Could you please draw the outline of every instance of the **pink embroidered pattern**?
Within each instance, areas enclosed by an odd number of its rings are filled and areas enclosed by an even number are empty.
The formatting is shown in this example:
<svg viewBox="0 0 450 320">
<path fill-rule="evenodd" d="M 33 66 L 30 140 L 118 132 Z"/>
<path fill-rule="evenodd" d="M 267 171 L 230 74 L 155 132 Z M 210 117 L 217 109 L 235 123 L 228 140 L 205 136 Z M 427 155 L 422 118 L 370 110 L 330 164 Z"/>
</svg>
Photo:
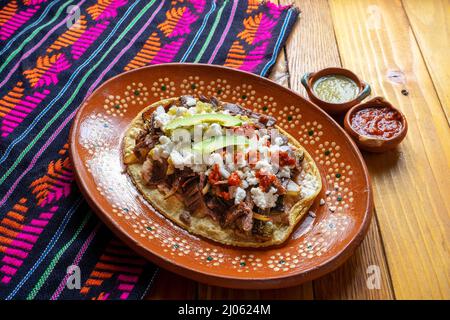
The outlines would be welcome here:
<svg viewBox="0 0 450 320">
<path fill-rule="evenodd" d="M 143 271 L 143 267 L 146 263 L 145 260 L 137 256 L 127 247 L 120 241 L 113 239 L 107 246 L 104 252 L 95 266 L 89 277 L 84 284 L 80 291 L 84 295 L 88 295 L 92 288 L 101 286 L 104 282 L 116 276 L 116 284 L 114 290 L 120 292 L 119 298 L 125 300 L 133 289 L 139 278 L 139 276 Z M 110 297 L 111 293 L 107 292 L 102 292 L 98 295 L 93 297 L 94 300 L 106 300 Z"/>
<path fill-rule="evenodd" d="M 78 60 L 83 54 L 98 38 L 104 31 L 108 26 L 110 22 L 108 21 L 104 21 L 97 24 L 87 29 L 72 46 L 71 53 L 74 59 Z"/>
<path fill-rule="evenodd" d="M 38 58 L 36 65 L 37 66 L 33 69 L 22 72 L 29 81 L 31 86 L 34 88 L 40 87 L 58 83 L 58 74 L 63 71 L 69 69 L 71 65 L 63 53 L 61 53 L 51 56 L 42 56 Z"/>
<path fill-rule="evenodd" d="M 66 197 L 70 194 L 72 182 L 74 178 L 73 176 L 72 167 L 69 157 L 65 157 L 64 159 L 59 159 L 56 161 L 51 161 L 48 166 L 47 173 L 41 177 L 32 182 L 30 186 L 32 189 L 32 194 L 36 197 L 38 205 L 42 207 L 46 205 L 54 202 L 64 197 Z"/>
<path fill-rule="evenodd" d="M 18 82 L 16 86 L 5 95 L 0 101 L 0 118 L 2 118 L 0 129 L 1 136 L 6 137 L 13 132 L 16 127 L 20 125 L 25 118 L 35 109 L 50 92 L 49 90 L 45 89 L 42 91 L 36 91 L 31 94 L 24 97 L 23 91 L 24 91 L 22 82 Z"/>
<path fill-rule="evenodd" d="M 127 4 L 127 0 L 98 0 L 97 4 L 94 5 L 90 7 L 86 10 L 91 16 L 95 21 L 106 19 L 113 18 L 117 16 L 117 9 Z"/>
<path fill-rule="evenodd" d="M 8 284 L 21 266 L 33 248 L 44 228 L 57 210 L 58 206 L 54 206 L 42 213 L 36 218 L 26 223 L 26 214 L 29 208 L 26 206 L 27 198 L 22 198 L 13 207 L 0 222 L 0 252 L 4 254 L 0 262 L 0 284 Z"/>
<path fill-rule="evenodd" d="M 188 7 L 181 7 L 177 8 L 173 8 L 166 12 L 166 20 L 162 23 L 157 26 L 163 32 L 166 37 L 171 38 L 182 35 L 187 34 L 191 32 L 190 28 L 191 24 L 197 20 L 198 16 L 192 13 Z"/>
<path fill-rule="evenodd" d="M 15 32 L 17 30 L 31 18 L 37 12 L 40 7 L 39 6 L 27 8 L 27 9 L 22 11 L 18 11 L 17 1 L 11 1 L 6 4 L 6 6 L 0 10 L 0 40 L 5 40 L 12 36 Z"/>
</svg>

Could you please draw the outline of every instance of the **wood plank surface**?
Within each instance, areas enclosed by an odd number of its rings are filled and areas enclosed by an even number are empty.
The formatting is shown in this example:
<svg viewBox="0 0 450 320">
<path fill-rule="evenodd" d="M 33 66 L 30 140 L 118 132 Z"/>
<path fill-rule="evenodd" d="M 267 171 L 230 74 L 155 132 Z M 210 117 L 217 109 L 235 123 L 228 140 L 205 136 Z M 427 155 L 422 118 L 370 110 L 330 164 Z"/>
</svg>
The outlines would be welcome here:
<svg viewBox="0 0 450 320">
<path fill-rule="evenodd" d="M 197 298 L 197 282 L 180 276 L 163 269 L 159 269 L 158 273 L 155 278 L 154 283 L 151 289 L 146 298 L 150 300 L 193 300 Z"/>
<path fill-rule="evenodd" d="M 331 274 L 314 281 L 314 298 L 319 299 L 363 299 L 367 298 L 378 299 L 392 299 L 393 295 L 390 286 L 390 278 L 385 259 L 376 219 L 373 219 L 370 229 L 366 238 L 350 260 L 337 270 Z M 336 42 L 330 9 L 327 1 L 307 0 L 300 0 L 294 2 L 302 11 L 302 17 L 295 30 L 291 35 L 286 47 L 288 66 L 290 73 L 291 88 L 305 96 L 306 94 L 300 80 L 305 72 L 314 71 L 333 66 L 342 66 Z M 381 279 L 381 285 L 379 289 L 369 290 L 366 285 L 367 274 L 366 270 L 371 265 L 376 265 L 380 267 Z M 289 1 L 280 1 L 286 3 Z"/>
<path fill-rule="evenodd" d="M 449 228 L 450 188 L 449 170 L 450 164 L 450 149 L 449 140 L 450 132 L 447 121 L 401 2 L 388 0 L 353 1 L 339 0 L 330 0 L 330 4 L 335 32 L 342 62 L 344 66 L 355 71 L 371 84 L 375 93 L 385 97 L 405 113 L 409 123 L 409 131 L 406 139 L 397 150 L 381 154 L 366 154 L 365 158 L 370 170 L 375 193 L 375 201 L 380 230 L 383 240 L 395 295 L 398 299 L 411 299 L 450 298 L 449 276 L 448 233 Z M 404 83 L 398 83 L 398 77 L 392 78 L 392 71 L 404 76 Z M 410 93 L 406 96 L 400 92 L 404 89 Z"/>
<path fill-rule="evenodd" d="M 450 39 L 450 0 L 435 0 L 431 1 L 417 0 L 403 0 L 403 5 L 408 17 L 410 24 L 415 36 L 440 100 L 448 121 L 450 122 L 450 61 L 449 57 Z"/>
<path fill-rule="evenodd" d="M 450 186 L 449 97 L 449 62 L 447 58 L 449 35 L 448 24 L 449 0 L 424 1 L 416 0 L 295 0 L 279 0 L 283 4 L 293 3 L 302 10 L 302 15 L 269 78 L 305 95 L 300 79 L 305 72 L 318 70 L 330 66 L 343 66 L 352 70 L 372 85 L 374 95 L 382 95 L 405 113 L 409 123 L 409 131 L 406 139 L 398 149 L 384 154 L 363 154 L 371 174 L 375 198 L 375 215 L 366 238 L 350 259 L 333 273 L 300 286 L 278 290 L 235 290 L 204 285 L 161 270 L 148 297 L 154 299 L 403 299 L 450 299 L 450 292 L 448 243 L 449 239 Z M 369 289 L 367 283 L 369 266 L 378 266 L 381 278 L 379 289 Z"/>
<path fill-rule="evenodd" d="M 313 293 L 312 282 L 307 283 L 296 287 L 277 290 L 264 290 L 260 291 L 256 290 L 240 290 L 223 288 L 199 284 L 198 289 L 198 298 L 201 299 L 258 299 L 313 299 Z M 286 49 L 285 47 L 278 57 L 277 61 L 269 77 L 272 80 L 282 85 L 289 87 L 289 78 L 290 76 L 286 59 Z M 298 31 L 294 31 L 294 33 L 298 33 Z"/>
</svg>

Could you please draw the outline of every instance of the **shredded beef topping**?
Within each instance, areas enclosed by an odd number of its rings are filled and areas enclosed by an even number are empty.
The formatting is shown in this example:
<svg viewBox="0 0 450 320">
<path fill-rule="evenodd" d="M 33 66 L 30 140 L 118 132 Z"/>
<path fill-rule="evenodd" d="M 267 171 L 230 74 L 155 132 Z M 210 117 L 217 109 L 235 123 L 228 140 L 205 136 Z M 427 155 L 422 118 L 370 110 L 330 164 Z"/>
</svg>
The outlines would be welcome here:
<svg viewBox="0 0 450 320">
<path fill-rule="evenodd" d="M 145 183 L 150 185 L 155 184 L 160 182 L 164 182 L 167 176 L 166 174 L 168 165 L 167 161 L 161 160 L 157 161 L 153 161 L 149 159 L 147 159 L 143 164 L 141 175 Z"/>
<path fill-rule="evenodd" d="M 252 225 L 253 217 L 253 212 L 250 206 L 246 202 L 242 202 L 232 207 L 227 211 L 223 222 L 224 226 L 228 226 L 235 222 L 236 222 L 239 229 L 246 232 L 250 230 Z"/>
<path fill-rule="evenodd" d="M 289 225 L 289 213 L 283 202 L 286 194 L 292 195 L 292 177 L 296 177 L 302 170 L 304 155 L 302 151 L 289 149 L 280 149 L 287 146 L 288 138 L 281 133 L 272 138 L 277 140 L 273 153 L 278 154 L 280 160 L 278 168 L 286 170 L 280 175 L 275 170 L 268 173 L 263 169 L 271 166 L 270 161 L 265 164 L 259 159 L 260 168 L 249 167 L 251 171 L 246 171 L 240 167 L 222 173 L 217 164 L 200 170 L 193 166 L 187 166 L 180 161 L 182 150 L 176 148 L 177 141 L 170 139 L 170 134 L 165 131 L 164 126 L 168 118 L 172 119 L 180 113 L 184 117 L 186 112 L 195 112 L 196 100 L 193 96 L 184 95 L 173 106 L 163 106 L 167 113 L 159 107 L 159 115 L 155 118 L 156 112 L 150 111 L 143 114 L 144 127 L 136 138 L 133 152 L 142 164 L 141 176 L 145 184 L 159 187 L 164 190 L 166 199 L 177 194 L 182 200 L 186 209 L 180 215 L 180 220 L 187 225 L 191 224 L 192 217 L 209 217 L 224 227 L 233 229 L 237 236 L 250 237 L 263 241 L 272 238 L 275 224 Z M 204 103 L 196 106 L 200 108 L 212 108 L 216 112 L 248 117 L 251 121 L 246 118 L 240 118 L 245 122 L 240 128 L 257 129 L 261 141 L 270 135 L 270 130 L 276 123 L 275 118 L 243 108 L 236 104 L 219 102 L 216 98 L 200 95 L 199 100 Z M 214 124 L 209 127 L 211 135 L 223 129 Z M 274 142 L 268 142 L 267 147 L 271 147 Z M 212 105 L 205 107 L 206 103 Z M 237 165 L 237 157 L 234 163 Z"/>
<path fill-rule="evenodd" d="M 143 117 L 145 123 L 144 128 L 137 136 L 135 146 L 133 151 L 139 161 L 142 162 L 144 161 L 147 154 L 158 142 L 159 138 L 162 134 L 161 130 L 156 129 L 153 125 L 154 119 L 154 115 L 151 115 L 149 119 L 145 118 L 148 116 L 144 112 Z"/>
<path fill-rule="evenodd" d="M 238 105 L 230 103 L 225 103 L 223 106 L 223 110 L 226 110 L 230 112 L 230 114 L 235 115 L 243 115 L 258 121 L 256 125 L 257 128 L 264 128 L 273 126 L 276 124 L 276 120 L 274 117 L 266 115 L 262 115 L 256 112 L 252 111 L 248 109 L 245 109 Z"/>
</svg>

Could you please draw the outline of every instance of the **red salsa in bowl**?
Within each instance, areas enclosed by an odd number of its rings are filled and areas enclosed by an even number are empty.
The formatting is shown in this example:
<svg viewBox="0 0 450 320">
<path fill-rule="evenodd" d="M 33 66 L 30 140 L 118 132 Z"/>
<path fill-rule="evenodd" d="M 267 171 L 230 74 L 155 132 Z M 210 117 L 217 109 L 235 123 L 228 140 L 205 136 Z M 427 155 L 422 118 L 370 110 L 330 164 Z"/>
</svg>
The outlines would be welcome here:
<svg viewBox="0 0 450 320">
<path fill-rule="evenodd" d="M 356 111 L 351 117 L 351 127 L 360 134 L 363 135 L 376 138 L 390 139 L 399 134 L 403 130 L 402 117 L 399 112 L 391 108 L 385 107 L 368 107 Z"/>
<path fill-rule="evenodd" d="M 346 130 L 354 140 L 359 147 L 364 150 L 374 152 L 382 152 L 394 148 L 403 140 L 406 135 L 407 129 L 407 122 L 405 117 L 399 110 L 395 108 L 388 102 L 381 97 L 376 97 L 364 103 L 355 106 L 348 111 L 345 117 L 344 126 Z"/>
</svg>

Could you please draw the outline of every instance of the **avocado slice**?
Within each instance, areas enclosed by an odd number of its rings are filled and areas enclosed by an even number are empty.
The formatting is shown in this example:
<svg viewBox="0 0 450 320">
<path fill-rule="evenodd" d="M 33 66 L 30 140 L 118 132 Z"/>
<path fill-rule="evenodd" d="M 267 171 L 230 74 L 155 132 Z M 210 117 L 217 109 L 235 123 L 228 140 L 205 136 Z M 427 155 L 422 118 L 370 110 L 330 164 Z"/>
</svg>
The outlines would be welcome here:
<svg viewBox="0 0 450 320">
<path fill-rule="evenodd" d="M 206 122 L 211 123 L 220 123 L 221 125 L 226 127 L 239 126 L 242 124 L 242 120 L 236 117 L 229 115 L 217 113 L 212 114 L 198 114 L 187 117 L 183 117 L 175 119 L 168 123 L 164 128 L 166 130 L 173 130 L 180 127 L 188 127 L 196 125 L 202 123 Z"/>
<path fill-rule="evenodd" d="M 195 151 L 205 153 L 210 153 L 216 150 L 224 148 L 228 146 L 235 145 L 250 145 L 250 140 L 244 136 L 240 136 L 234 135 L 236 136 L 221 136 L 210 138 L 194 144 L 192 148 L 194 152 Z"/>
</svg>

